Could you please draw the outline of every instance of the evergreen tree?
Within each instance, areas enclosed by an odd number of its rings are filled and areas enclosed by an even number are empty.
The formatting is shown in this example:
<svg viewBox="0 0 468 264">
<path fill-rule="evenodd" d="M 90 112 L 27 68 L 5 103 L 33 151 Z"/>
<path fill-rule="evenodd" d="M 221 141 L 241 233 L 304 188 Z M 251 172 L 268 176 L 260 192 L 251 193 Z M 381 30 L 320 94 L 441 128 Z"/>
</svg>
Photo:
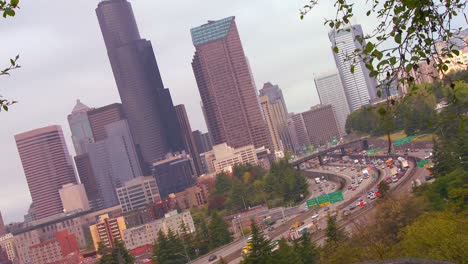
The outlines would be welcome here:
<svg viewBox="0 0 468 264">
<path fill-rule="evenodd" d="M 301 257 L 298 251 L 295 247 L 289 245 L 284 238 L 279 241 L 279 249 L 275 252 L 271 255 L 273 255 L 272 259 L 273 263 L 278 264 L 289 264 L 293 263 L 298 264 L 309 264 L 308 262 L 304 262 Z"/>
<path fill-rule="evenodd" d="M 335 217 L 328 216 L 327 221 L 327 227 L 325 231 L 327 238 L 327 242 L 331 241 L 333 242 L 337 242 L 345 239 L 346 237 L 344 233 L 341 229 L 338 228 L 336 219 L 335 218 Z"/>
<path fill-rule="evenodd" d="M 318 250 L 315 245 L 311 242 L 309 234 L 304 233 L 301 237 L 298 243 L 296 243 L 294 249 L 299 255 L 301 259 L 304 264 L 311 264 L 318 263 L 320 254 Z"/>
<path fill-rule="evenodd" d="M 176 235 L 170 228 L 167 237 L 168 243 L 170 248 L 171 256 L 171 264 L 178 264 L 178 263 L 182 264 L 188 262 L 188 258 L 186 250 L 182 241 L 179 236 Z"/>
<path fill-rule="evenodd" d="M 158 233 L 158 238 L 154 246 L 153 257 L 155 263 L 160 264 L 183 264 L 188 262 L 188 259 L 182 243 L 179 237 L 177 237 L 171 229 L 166 236 L 161 230 Z"/>
<path fill-rule="evenodd" d="M 99 264 L 133 264 L 135 260 L 134 258 L 128 251 L 125 247 L 122 242 L 118 241 L 116 241 L 114 247 L 110 250 L 105 250 L 103 251 L 107 251 L 102 257 L 99 261 Z"/>
<path fill-rule="evenodd" d="M 254 220 L 252 220 L 251 228 L 252 234 L 252 239 L 251 243 L 252 245 L 251 250 L 247 257 L 241 262 L 244 264 L 268 264 L 273 262 L 273 258 L 271 240 L 267 239 L 262 230 L 259 229 Z"/>
<path fill-rule="evenodd" d="M 220 215 L 215 211 L 213 211 L 208 229 L 209 229 L 210 239 L 209 243 L 210 245 L 210 249 L 213 249 L 223 245 L 227 244 L 232 241 L 232 238 L 228 225 Z"/>
</svg>

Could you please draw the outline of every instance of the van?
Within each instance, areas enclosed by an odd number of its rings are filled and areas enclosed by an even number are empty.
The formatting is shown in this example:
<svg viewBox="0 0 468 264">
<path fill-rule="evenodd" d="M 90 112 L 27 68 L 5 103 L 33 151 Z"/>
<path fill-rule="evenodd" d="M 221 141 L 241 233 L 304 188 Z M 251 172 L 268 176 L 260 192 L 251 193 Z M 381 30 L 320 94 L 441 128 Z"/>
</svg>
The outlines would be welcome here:
<svg viewBox="0 0 468 264">
<path fill-rule="evenodd" d="M 318 177 L 314 179 L 316 184 L 320 184 L 320 177 L 319 179 Z"/>
</svg>

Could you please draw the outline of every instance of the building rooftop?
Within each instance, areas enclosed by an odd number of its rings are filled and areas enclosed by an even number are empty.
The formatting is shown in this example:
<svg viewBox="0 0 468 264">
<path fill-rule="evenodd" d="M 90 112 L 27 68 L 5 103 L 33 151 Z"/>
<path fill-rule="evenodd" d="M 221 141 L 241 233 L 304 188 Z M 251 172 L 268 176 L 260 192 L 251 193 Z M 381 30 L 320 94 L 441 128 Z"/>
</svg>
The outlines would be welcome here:
<svg viewBox="0 0 468 264">
<path fill-rule="evenodd" d="M 194 46 L 205 44 L 209 42 L 224 38 L 226 37 L 229 32 L 231 25 L 235 18 L 236 17 L 232 16 L 220 20 L 214 21 L 209 21 L 205 24 L 191 29 L 192 43 L 193 41 Z"/>
<path fill-rule="evenodd" d="M 76 103 L 72 111 L 72 113 L 83 112 L 87 112 L 85 111 L 91 110 L 91 108 L 84 104 L 78 99 L 76 102 Z"/>
</svg>

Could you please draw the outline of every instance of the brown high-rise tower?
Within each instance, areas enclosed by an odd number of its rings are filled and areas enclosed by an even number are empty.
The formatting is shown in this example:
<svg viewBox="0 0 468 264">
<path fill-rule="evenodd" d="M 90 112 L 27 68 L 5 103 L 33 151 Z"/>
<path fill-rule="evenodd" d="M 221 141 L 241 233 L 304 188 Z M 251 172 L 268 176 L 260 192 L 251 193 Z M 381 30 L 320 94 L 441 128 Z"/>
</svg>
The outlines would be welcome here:
<svg viewBox="0 0 468 264">
<path fill-rule="evenodd" d="M 71 158 L 68 152 L 61 127 L 55 125 L 37 129 L 16 135 L 15 138 L 21 160 L 35 210 L 36 218 L 39 219 L 63 212 L 63 208 L 59 193 L 59 189 L 64 185 L 70 183 L 78 183 L 75 175 Z"/>
<path fill-rule="evenodd" d="M 235 21 L 235 16 L 215 21 L 210 21 L 206 24 L 191 29 L 192 40 L 196 50 L 192 63 L 193 69 L 206 115 L 207 126 L 214 144 L 226 143 L 230 146 L 235 148 L 252 144 L 256 147 L 271 147 L 271 142 L 265 122 L 262 116 L 260 106 L 257 98 L 254 81 L 251 74 L 247 59 L 244 53 Z"/>
</svg>

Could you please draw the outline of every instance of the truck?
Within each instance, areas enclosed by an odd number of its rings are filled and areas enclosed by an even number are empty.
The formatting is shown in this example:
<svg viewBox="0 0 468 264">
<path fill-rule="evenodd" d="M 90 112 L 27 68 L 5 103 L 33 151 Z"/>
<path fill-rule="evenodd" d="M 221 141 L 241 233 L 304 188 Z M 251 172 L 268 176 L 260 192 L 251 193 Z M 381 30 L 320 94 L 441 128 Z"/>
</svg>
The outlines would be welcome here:
<svg viewBox="0 0 468 264">
<path fill-rule="evenodd" d="M 389 167 L 393 165 L 393 159 L 391 158 L 387 160 L 386 159 L 386 163 L 385 161 L 387 167 Z"/>
<path fill-rule="evenodd" d="M 301 226 L 297 228 L 291 228 L 288 235 L 288 239 L 291 240 L 295 240 L 300 238 L 303 234 L 312 233 L 315 231 L 315 228 L 313 223 L 309 223 L 309 224 Z"/>
<path fill-rule="evenodd" d="M 402 162 L 401 160 L 401 166 L 404 168 L 408 168 L 409 167 L 408 162 L 407 160 L 403 160 Z"/>
</svg>

